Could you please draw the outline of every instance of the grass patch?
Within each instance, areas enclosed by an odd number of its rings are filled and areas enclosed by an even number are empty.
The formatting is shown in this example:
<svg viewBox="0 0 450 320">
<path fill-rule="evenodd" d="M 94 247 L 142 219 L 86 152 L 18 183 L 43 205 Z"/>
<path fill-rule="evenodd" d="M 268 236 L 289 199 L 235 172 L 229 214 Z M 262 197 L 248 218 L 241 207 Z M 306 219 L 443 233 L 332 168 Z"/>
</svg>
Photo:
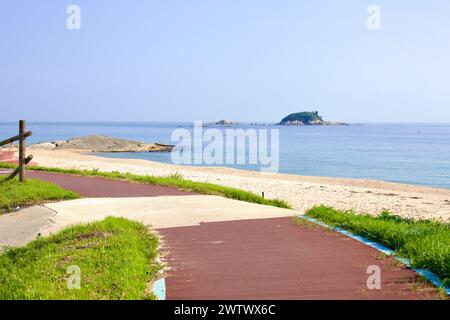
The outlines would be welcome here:
<svg viewBox="0 0 450 320">
<path fill-rule="evenodd" d="M 267 199 L 253 193 L 239 189 L 230 187 L 222 186 L 210 183 L 202 182 L 197 182 L 183 178 L 180 174 L 174 174 L 167 176 L 142 176 L 129 173 L 111 172 L 102 172 L 97 169 L 93 170 L 64 169 L 60 168 L 53 168 L 38 166 L 31 166 L 26 169 L 32 170 L 88 176 L 94 176 L 112 179 L 119 179 L 148 184 L 164 186 L 176 188 L 181 190 L 190 191 L 203 194 L 224 196 L 224 197 L 258 204 L 267 205 L 283 208 L 292 209 L 291 206 L 282 200 L 276 199 Z M 12 165 L 5 163 L 0 163 L 0 168 L 12 168 Z"/>
<path fill-rule="evenodd" d="M 366 215 L 358 215 L 351 211 L 339 211 L 329 207 L 321 206 L 310 209 L 305 213 L 309 216 L 315 218 L 333 226 L 342 228 L 375 241 L 395 251 L 397 255 L 411 260 L 412 266 L 416 268 L 428 269 L 441 277 L 442 283 L 446 286 L 450 286 L 450 224 L 437 221 L 424 220 L 418 221 L 407 219 L 393 215 L 386 211 L 377 217 Z"/>
<path fill-rule="evenodd" d="M 80 196 L 74 192 L 65 190 L 54 184 L 33 179 L 27 179 L 25 182 L 21 183 L 17 179 L 7 180 L 3 179 L 0 179 L 0 214 L 12 211 L 15 207 L 41 203 L 45 201 L 63 200 L 74 199 Z"/>
<path fill-rule="evenodd" d="M 142 224 L 121 218 L 109 217 L 102 221 L 68 228 L 57 234 L 47 238 L 40 238 L 23 247 L 8 250 L 0 256 L 0 300 L 7 299 L 144 299 L 153 298 L 147 287 L 149 282 L 153 280 L 160 267 L 156 261 L 158 241 L 156 237 Z M 68 289 L 68 282 L 74 284 L 73 278 L 74 272 L 70 273 L 72 266 L 80 267 L 80 289 Z"/>
</svg>

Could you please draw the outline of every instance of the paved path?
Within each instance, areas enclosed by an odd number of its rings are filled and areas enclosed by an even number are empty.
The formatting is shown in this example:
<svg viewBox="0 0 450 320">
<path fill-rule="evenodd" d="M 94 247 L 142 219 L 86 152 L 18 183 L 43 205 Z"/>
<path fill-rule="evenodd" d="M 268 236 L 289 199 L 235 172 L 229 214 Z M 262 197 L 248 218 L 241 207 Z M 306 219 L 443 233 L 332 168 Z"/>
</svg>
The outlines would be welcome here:
<svg viewBox="0 0 450 320">
<path fill-rule="evenodd" d="M 127 181 L 109 179 L 98 177 L 89 177 L 46 172 L 28 171 L 28 177 L 42 180 L 54 183 L 68 190 L 74 191 L 85 197 L 143 197 L 167 195 L 184 195 L 195 194 L 190 192 L 181 191 L 177 189 L 168 187 L 144 184 L 134 183 Z"/>
<path fill-rule="evenodd" d="M 0 215 L 0 249 L 5 246 L 18 246 L 23 245 L 35 239 L 37 235 L 41 233 L 47 226 L 51 224 L 51 219 L 55 216 L 56 212 L 48 208 L 41 206 L 34 206 L 32 207 L 26 208 L 14 213 L 8 214 Z"/>
<path fill-rule="evenodd" d="M 337 233 L 296 224 L 292 218 L 273 218 L 265 219 L 205 223 L 198 226 L 167 228 L 158 230 L 166 247 L 165 261 L 170 268 L 166 273 L 167 299 L 413 299 L 436 298 L 436 290 L 429 285 L 417 285 L 418 275 L 390 258 L 381 258 L 380 252 L 361 243 Z M 381 290 L 368 290 L 366 283 L 368 276 L 366 268 L 371 265 L 378 265 L 381 270 Z"/>
<path fill-rule="evenodd" d="M 417 284 L 418 275 L 403 266 L 399 266 L 389 258 L 380 259 L 381 254 L 377 251 L 343 235 L 321 229 L 296 225 L 290 217 L 296 212 L 283 209 L 253 204 L 212 196 L 195 195 L 168 188 L 105 179 L 36 172 L 30 172 L 28 176 L 56 183 L 65 188 L 76 191 L 86 197 L 98 197 L 94 199 L 82 199 L 38 206 L 0 217 L 0 246 L 5 237 L 28 242 L 39 232 L 47 233 L 56 231 L 70 224 L 98 220 L 109 215 L 123 216 L 153 225 L 162 238 L 163 248 L 162 256 L 167 266 L 166 290 L 168 299 L 364 299 L 368 298 L 409 299 L 436 298 L 432 286 Z M 366 285 L 367 275 L 366 270 L 369 265 L 377 265 L 381 268 L 382 290 L 368 290 Z"/>
</svg>

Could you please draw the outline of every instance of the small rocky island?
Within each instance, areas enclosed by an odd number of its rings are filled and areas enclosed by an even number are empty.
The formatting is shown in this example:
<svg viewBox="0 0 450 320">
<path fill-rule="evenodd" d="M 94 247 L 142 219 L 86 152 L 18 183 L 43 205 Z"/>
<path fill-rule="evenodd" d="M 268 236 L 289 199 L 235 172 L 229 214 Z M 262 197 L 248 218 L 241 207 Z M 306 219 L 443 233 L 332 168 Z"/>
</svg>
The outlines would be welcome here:
<svg viewBox="0 0 450 320">
<path fill-rule="evenodd" d="M 171 152 L 174 146 L 165 144 L 155 143 L 148 143 L 111 137 L 102 135 L 91 135 L 87 136 L 79 137 L 67 140 L 39 143 L 34 144 L 29 147 L 34 148 L 57 149 L 70 149 L 83 150 L 101 153 L 110 152 L 114 153 L 119 152 Z"/>
<path fill-rule="evenodd" d="M 204 122 L 203 127 L 220 126 L 224 126 L 226 127 L 239 125 L 239 123 L 238 122 L 234 122 L 230 120 L 227 120 L 223 119 L 225 120 L 220 120 L 215 122 L 211 122 L 205 123 Z"/>
<path fill-rule="evenodd" d="M 310 112 L 305 111 L 301 112 L 295 113 L 290 114 L 282 119 L 279 123 L 279 125 L 349 125 L 346 123 L 340 122 L 336 122 L 324 121 L 322 117 L 318 113 L 318 111 L 312 111 Z"/>
<path fill-rule="evenodd" d="M 239 123 L 228 120 L 222 120 L 215 122 L 214 125 L 219 126 L 226 126 L 239 125 L 237 124 Z"/>
</svg>

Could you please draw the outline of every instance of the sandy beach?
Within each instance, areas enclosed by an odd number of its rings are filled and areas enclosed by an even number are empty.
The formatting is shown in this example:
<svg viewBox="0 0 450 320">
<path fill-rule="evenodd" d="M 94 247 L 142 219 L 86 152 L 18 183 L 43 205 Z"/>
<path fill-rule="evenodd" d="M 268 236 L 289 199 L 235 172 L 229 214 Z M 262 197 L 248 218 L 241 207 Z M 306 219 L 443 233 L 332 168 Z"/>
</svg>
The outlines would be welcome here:
<svg viewBox="0 0 450 320">
<path fill-rule="evenodd" d="M 143 175 L 166 175 L 177 173 L 190 180 L 208 182 L 243 189 L 259 194 L 263 192 L 267 198 L 277 198 L 285 200 L 297 210 L 303 212 L 313 206 L 323 204 L 337 208 L 347 210 L 352 209 L 359 213 L 378 214 L 385 208 L 395 214 L 416 219 L 440 219 L 446 221 L 450 220 L 450 190 L 372 180 L 362 180 L 338 178 L 303 176 L 283 174 L 265 173 L 218 167 L 192 167 L 175 165 L 135 159 L 114 159 L 95 156 L 79 150 L 47 150 L 31 146 L 30 151 L 39 165 L 50 167 L 85 169 L 97 169 L 101 171 L 112 171 L 127 172 Z"/>
</svg>

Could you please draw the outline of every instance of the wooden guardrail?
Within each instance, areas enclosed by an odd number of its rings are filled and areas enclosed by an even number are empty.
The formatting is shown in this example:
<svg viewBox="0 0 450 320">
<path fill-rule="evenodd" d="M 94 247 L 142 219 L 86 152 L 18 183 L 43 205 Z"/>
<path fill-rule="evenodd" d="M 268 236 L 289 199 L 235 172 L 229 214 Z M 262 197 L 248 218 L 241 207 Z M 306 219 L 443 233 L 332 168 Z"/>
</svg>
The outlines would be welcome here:
<svg viewBox="0 0 450 320">
<path fill-rule="evenodd" d="M 13 179 L 18 173 L 19 177 L 19 181 L 24 182 L 26 179 L 26 165 L 32 160 L 33 156 L 31 155 L 27 157 L 25 156 L 26 152 L 26 138 L 32 135 L 32 131 L 26 131 L 26 120 L 19 120 L 19 135 L 9 138 L 0 142 L 0 147 L 5 145 L 10 144 L 16 141 L 19 141 L 19 157 L 18 161 L 19 165 L 10 175 L 7 179 Z"/>
</svg>

